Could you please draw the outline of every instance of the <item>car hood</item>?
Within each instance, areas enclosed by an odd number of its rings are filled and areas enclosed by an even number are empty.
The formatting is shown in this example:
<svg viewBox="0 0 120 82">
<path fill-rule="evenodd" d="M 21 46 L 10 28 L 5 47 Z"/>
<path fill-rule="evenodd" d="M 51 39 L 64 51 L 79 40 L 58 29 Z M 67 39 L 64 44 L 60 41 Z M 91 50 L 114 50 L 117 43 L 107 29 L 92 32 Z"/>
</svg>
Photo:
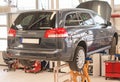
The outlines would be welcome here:
<svg viewBox="0 0 120 82">
<path fill-rule="evenodd" d="M 107 3 L 109 2 L 103 1 L 89 1 L 81 3 L 77 6 L 77 8 L 81 8 L 90 9 L 96 12 L 101 16 L 107 21 L 110 21 L 111 13 L 111 8 L 109 4 Z"/>
</svg>

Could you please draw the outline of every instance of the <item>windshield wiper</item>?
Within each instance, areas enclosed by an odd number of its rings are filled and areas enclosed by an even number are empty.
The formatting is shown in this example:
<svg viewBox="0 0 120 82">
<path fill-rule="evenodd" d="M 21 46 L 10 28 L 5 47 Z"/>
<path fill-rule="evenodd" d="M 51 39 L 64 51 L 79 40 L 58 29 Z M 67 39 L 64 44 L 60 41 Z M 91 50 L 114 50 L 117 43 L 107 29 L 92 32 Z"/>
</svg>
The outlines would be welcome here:
<svg viewBox="0 0 120 82">
<path fill-rule="evenodd" d="M 45 16 L 37 20 L 32 24 L 27 28 L 29 29 L 34 25 L 39 22 L 46 18 L 48 16 Z"/>
</svg>

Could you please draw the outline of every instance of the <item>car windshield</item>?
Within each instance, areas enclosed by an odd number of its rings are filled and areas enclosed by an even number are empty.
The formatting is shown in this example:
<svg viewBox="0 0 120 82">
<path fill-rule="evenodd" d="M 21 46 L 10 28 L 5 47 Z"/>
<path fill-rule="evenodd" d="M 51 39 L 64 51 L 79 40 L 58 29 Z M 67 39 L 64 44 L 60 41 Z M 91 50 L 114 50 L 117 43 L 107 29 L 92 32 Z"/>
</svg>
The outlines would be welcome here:
<svg viewBox="0 0 120 82">
<path fill-rule="evenodd" d="M 32 30 L 30 29 L 34 30 L 47 29 L 53 27 L 55 27 L 55 24 L 56 12 L 25 12 L 27 13 L 23 13 L 19 15 L 12 26 L 12 28 L 20 29 L 25 30 Z"/>
</svg>

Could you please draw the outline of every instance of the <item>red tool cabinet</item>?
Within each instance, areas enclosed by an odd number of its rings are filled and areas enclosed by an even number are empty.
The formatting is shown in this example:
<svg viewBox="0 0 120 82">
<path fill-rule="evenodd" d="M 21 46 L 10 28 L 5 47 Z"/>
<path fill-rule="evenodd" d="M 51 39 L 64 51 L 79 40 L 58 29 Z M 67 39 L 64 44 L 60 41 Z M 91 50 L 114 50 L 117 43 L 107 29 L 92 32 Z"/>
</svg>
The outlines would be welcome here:
<svg viewBox="0 0 120 82">
<path fill-rule="evenodd" d="M 120 62 L 114 61 L 106 61 L 105 64 L 105 75 L 106 79 L 109 78 L 120 78 Z"/>
</svg>

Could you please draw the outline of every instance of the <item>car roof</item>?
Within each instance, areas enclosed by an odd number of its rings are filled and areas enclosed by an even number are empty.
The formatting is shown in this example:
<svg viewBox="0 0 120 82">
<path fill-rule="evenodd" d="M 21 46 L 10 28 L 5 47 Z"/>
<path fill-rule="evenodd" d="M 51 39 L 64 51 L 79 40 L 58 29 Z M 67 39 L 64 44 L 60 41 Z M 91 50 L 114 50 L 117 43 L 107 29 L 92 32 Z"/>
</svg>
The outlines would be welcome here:
<svg viewBox="0 0 120 82">
<path fill-rule="evenodd" d="M 88 11 L 92 12 L 92 10 L 81 8 L 67 8 L 65 9 L 61 9 L 58 11 Z"/>
<path fill-rule="evenodd" d="M 34 12 L 32 13 L 37 12 L 59 12 L 57 11 L 61 12 L 65 12 L 76 11 L 87 11 L 95 13 L 93 10 L 81 8 L 65 8 L 63 9 L 57 9 L 45 10 L 34 10 L 24 11 L 21 13 L 30 13 Z"/>
</svg>

